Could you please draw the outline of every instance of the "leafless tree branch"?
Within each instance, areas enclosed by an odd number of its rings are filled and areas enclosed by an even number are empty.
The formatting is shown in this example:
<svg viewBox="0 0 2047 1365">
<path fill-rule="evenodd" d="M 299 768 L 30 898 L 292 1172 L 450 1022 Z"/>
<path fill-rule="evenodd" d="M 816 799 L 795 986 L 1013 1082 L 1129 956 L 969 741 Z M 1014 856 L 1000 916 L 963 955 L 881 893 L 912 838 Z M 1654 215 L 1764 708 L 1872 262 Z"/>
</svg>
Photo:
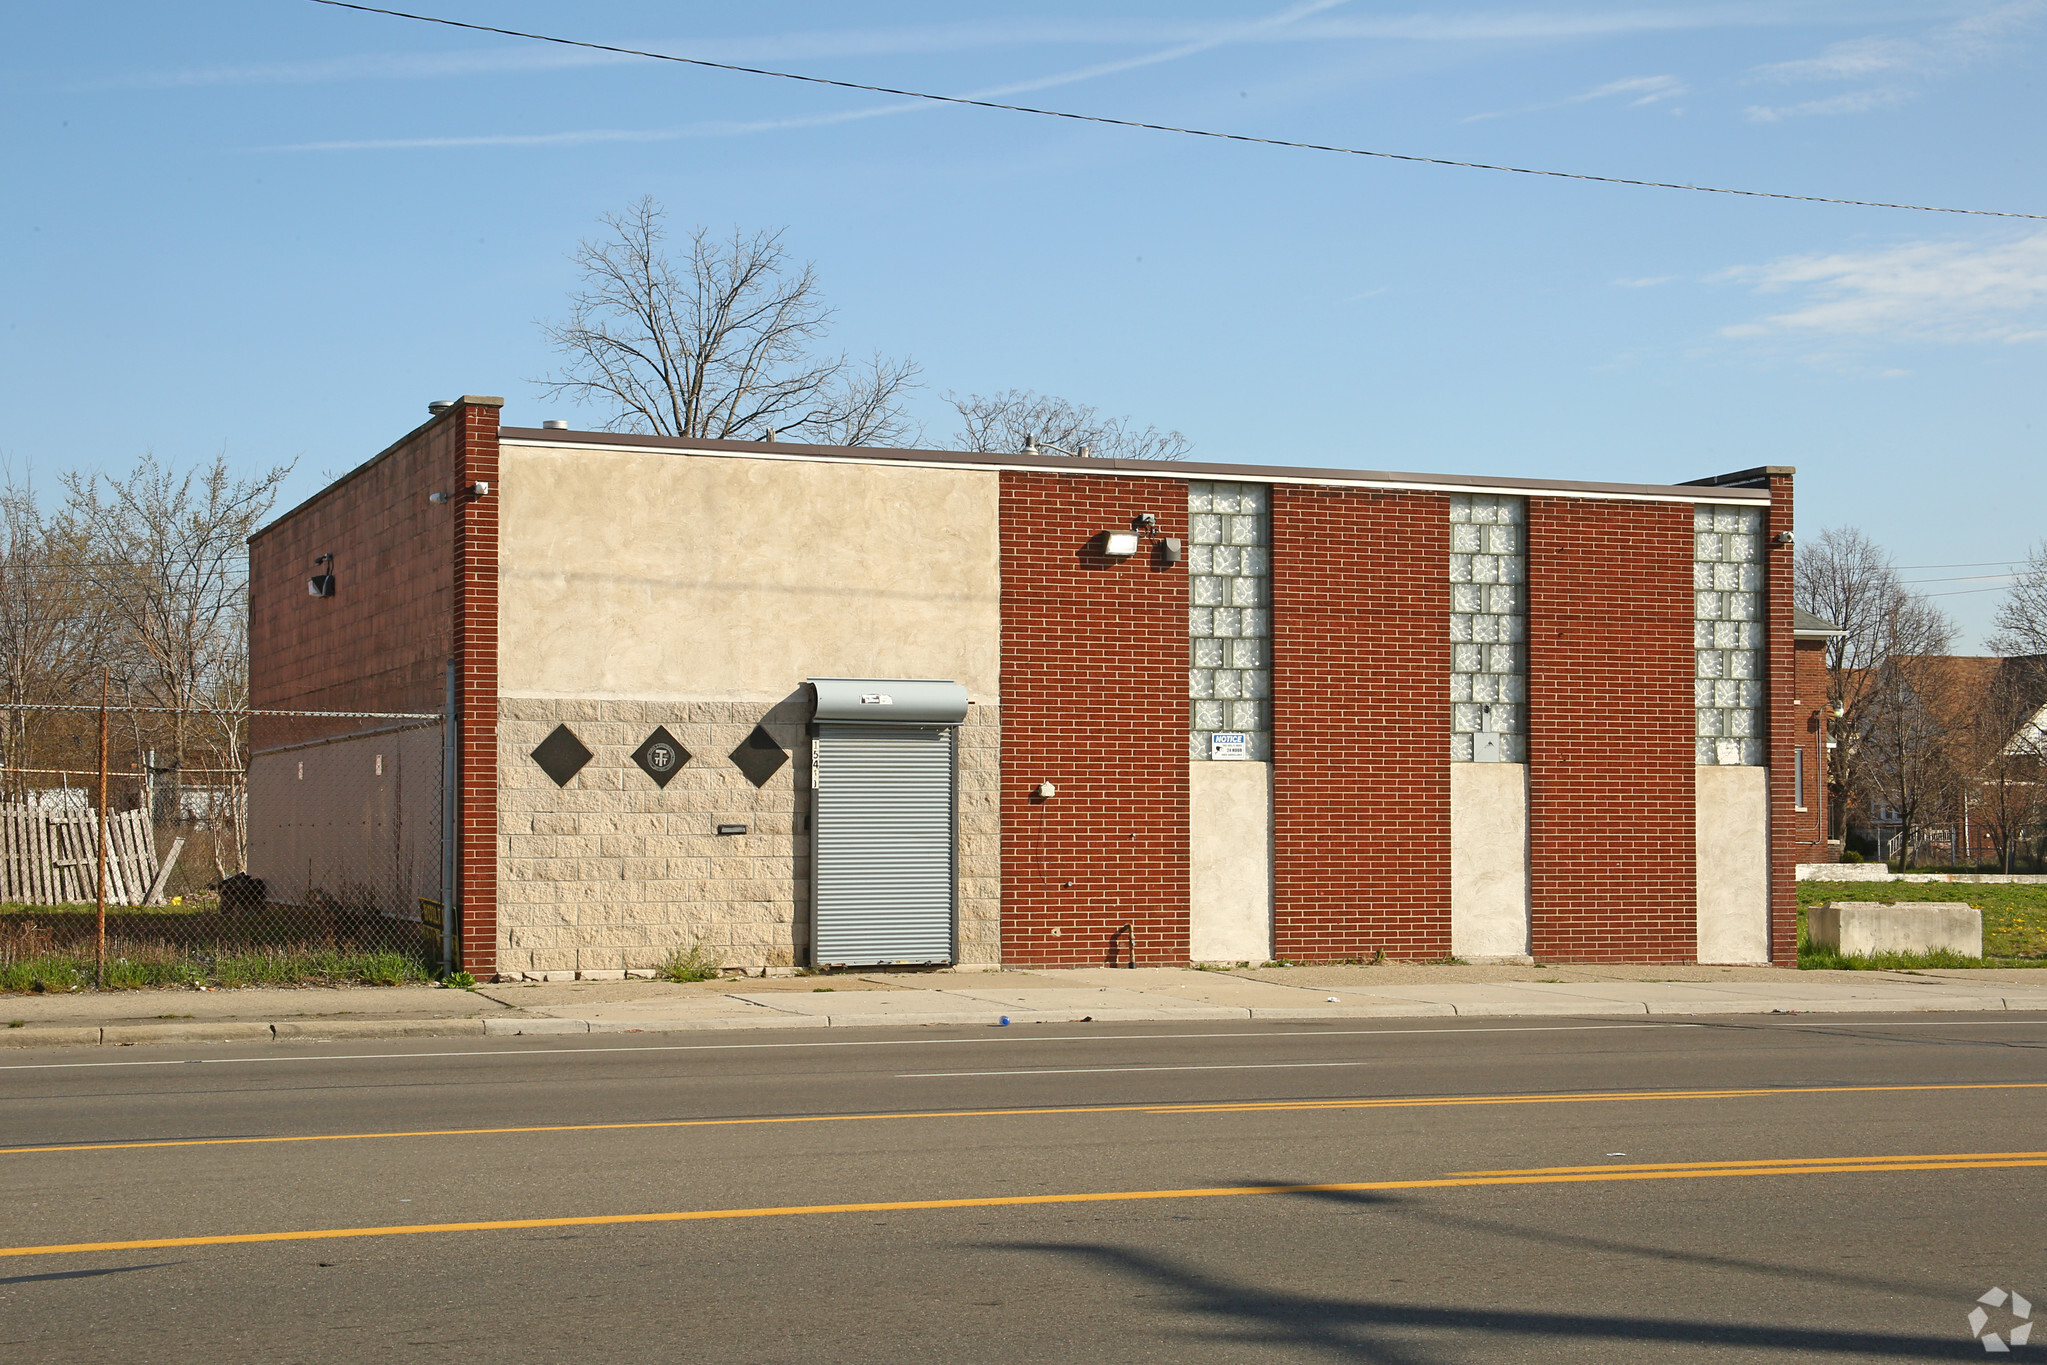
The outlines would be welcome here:
<svg viewBox="0 0 2047 1365">
<path fill-rule="evenodd" d="M 946 398 L 960 416 L 961 428 L 953 437 L 953 448 L 973 451 L 1012 453 L 1022 450 L 1028 438 L 1075 451 L 1086 445 L 1097 458 L 1185 460 L 1192 451 L 1192 442 L 1180 431 L 1160 431 L 1156 426 L 1137 427 L 1133 418 L 1104 416 L 1094 407 L 1054 396 L 1013 389 L 989 395 L 947 393 Z"/>
<path fill-rule="evenodd" d="M 732 439 L 782 438 L 829 444 L 878 444 L 901 439 L 913 430 L 903 406 L 919 372 L 914 362 L 875 358 L 865 366 L 817 353 L 834 319 L 811 266 L 791 263 L 778 230 L 716 238 L 703 228 L 692 230 L 679 262 L 667 254 L 663 208 L 649 197 L 604 219 L 607 235 L 582 242 L 573 257 L 584 276 L 566 322 L 542 324 L 544 336 L 563 361 L 557 373 L 539 381 L 547 394 L 606 409 L 605 430 Z"/>
</svg>

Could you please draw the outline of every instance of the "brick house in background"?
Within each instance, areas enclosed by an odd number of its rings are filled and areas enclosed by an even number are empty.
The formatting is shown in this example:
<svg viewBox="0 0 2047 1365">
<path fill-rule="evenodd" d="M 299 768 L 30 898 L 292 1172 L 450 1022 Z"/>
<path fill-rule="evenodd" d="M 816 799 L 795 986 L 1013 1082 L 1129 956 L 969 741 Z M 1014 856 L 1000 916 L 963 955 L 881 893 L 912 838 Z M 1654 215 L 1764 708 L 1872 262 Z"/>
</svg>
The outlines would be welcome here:
<svg viewBox="0 0 2047 1365">
<path fill-rule="evenodd" d="M 330 710 L 453 710 L 457 725 L 453 881 L 463 963 L 476 974 L 618 976 L 697 943 L 746 968 L 897 962 L 1021 965 L 1359 959 L 1794 962 L 1793 863 L 1811 855 L 1825 815 L 1798 808 L 1798 773 L 1816 791 L 1819 753 L 1790 595 L 1792 470 L 1772 467 L 1668 486 L 675 439 L 498 426 L 500 399 L 469 396 L 251 538 L 252 705 Z M 252 867 L 260 871 L 265 814 L 251 809 Z M 332 572 L 331 596 L 307 594 L 313 572 Z"/>
<path fill-rule="evenodd" d="M 1833 715 L 1827 676 L 1827 651 L 1831 641 L 1846 634 L 1841 628 L 1808 611 L 1793 606 L 1794 667 L 1794 730 L 1796 747 L 1791 755 L 1794 822 L 1792 837 L 1796 863 L 1838 862 L 1844 844 L 1838 817 L 1846 813 L 1833 811 L 1834 793 L 1828 780 L 1833 743 L 1829 730 Z"/>
<path fill-rule="evenodd" d="M 1939 775 L 1939 787 L 1915 815 L 1913 844 L 1914 865 L 2000 866 L 2008 854 L 2016 863 L 2039 860 L 2047 849 L 2047 688 L 2047 656 L 1909 656 L 1901 660 L 1897 676 L 1910 708 L 1926 715 L 1920 742 L 1930 750 L 1927 767 Z M 1843 813 L 1856 841 L 1879 857 L 1896 859 L 1903 822 L 1884 798 L 1884 785 L 1874 782 L 1869 796 Z"/>
</svg>

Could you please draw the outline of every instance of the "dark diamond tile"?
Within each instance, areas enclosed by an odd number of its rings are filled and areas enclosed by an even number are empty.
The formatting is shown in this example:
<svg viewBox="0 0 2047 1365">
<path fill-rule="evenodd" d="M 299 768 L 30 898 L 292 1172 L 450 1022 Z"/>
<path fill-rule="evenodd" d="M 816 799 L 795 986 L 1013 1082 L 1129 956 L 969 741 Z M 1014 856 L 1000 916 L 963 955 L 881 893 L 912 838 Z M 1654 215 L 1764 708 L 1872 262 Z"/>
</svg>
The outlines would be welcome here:
<svg viewBox="0 0 2047 1365">
<path fill-rule="evenodd" d="M 657 727 L 632 755 L 633 761 L 662 789 L 691 759 L 693 755 L 663 727 Z"/>
<path fill-rule="evenodd" d="M 789 756 L 769 734 L 763 726 L 757 725 L 748 737 L 730 754 L 730 759 L 756 788 L 762 787 L 788 761 Z"/>
<path fill-rule="evenodd" d="M 593 754 L 566 725 L 557 726 L 530 755 L 558 786 L 565 786 L 592 758 Z"/>
</svg>

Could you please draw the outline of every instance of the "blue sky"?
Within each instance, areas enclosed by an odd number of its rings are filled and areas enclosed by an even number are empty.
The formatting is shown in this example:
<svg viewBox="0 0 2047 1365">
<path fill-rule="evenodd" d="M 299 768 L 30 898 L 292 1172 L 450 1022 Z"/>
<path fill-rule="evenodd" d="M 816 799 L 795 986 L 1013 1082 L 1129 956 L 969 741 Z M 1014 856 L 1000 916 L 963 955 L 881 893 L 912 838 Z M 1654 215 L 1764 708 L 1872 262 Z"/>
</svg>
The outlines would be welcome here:
<svg viewBox="0 0 2047 1365">
<path fill-rule="evenodd" d="M 1927 582 L 1976 647 L 1998 595 L 1977 579 L 2042 538 L 2042 409 L 2047 400 L 2047 223 L 1814 205 L 1607 186 L 1240 145 L 891 99 L 470 34 L 286 0 L 197 6 L 75 5 L 13 10 L 1 70 L 3 459 L 48 486 L 64 467 L 124 468 L 137 456 L 298 463 L 294 500 L 411 427 L 434 397 L 502 392 L 515 425 L 580 413 L 541 401 L 532 381 L 550 366 L 535 322 L 560 313 L 575 278 L 567 254 L 604 212 L 653 194 L 678 226 L 782 227 L 839 308 L 834 345 L 915 357 L 925 372 L 918 410 L 936 444 L 953 431 L 943 393 L 1034 387 L 1188 433 L 1200 459 L 1666 482 L 1765 463 L 1798 465 L 1800 526 L 1858 524 Z M 855 80 L 1275 137 L 1555 169 L 1866 199 L 2047 213 L 2041 166 L 2047 2 L 1915 4 L 1302 3 L 568 5 L 537 0 L 412 0 L 449 17 Z"/>
</svg>

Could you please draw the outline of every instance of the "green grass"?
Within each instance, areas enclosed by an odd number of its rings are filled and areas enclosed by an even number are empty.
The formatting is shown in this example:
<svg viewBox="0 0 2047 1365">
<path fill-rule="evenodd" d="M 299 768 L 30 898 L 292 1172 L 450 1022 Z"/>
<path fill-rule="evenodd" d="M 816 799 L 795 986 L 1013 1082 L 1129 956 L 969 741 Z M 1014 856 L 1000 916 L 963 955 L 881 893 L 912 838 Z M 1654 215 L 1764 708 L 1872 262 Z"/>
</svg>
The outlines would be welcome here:
<svg viewBox="0 0 2047 1365">
<path fill-rule="evenodd" d="M 356 952 L 318 949 L 261 951 L 219 956 L 211 960 L 171 955 L 109 959 L 105 984 L 110 991 L 197 985 L 232 987 L 263 985 L 350 984 L 393 986 L 428 980 L 428 973 L 417 958 L 398 952 Z M 53 993 L 92 988 L 96 964 L 90 954 L 50 953 L 0 964 L 0 992 Z"/>
<path fill-rule="evenodd" d="M 1799 922 L 1799 966 L 1805 969 L 1893 970 L 2007 967 L 2047 967 L 2047 885 L 1881 882 L 1798 882 Z M 1947 952 L 1849 957 L 1808 944 L 1804 917 L 1807 907 L 1837 902 L 1941 902 L 1970 904 L 1983 911 L 1984 957 L 1970 958 Z"/>
<path fill-rule="evenodd" d="M 678 948 L 672 951 L 657 974 L 664 981 L 689 983 L 718 979 L 722 973 L 722 959 L 716 954 L 705 949 L 700 940 L 686 949 Z"/>
</svg>

